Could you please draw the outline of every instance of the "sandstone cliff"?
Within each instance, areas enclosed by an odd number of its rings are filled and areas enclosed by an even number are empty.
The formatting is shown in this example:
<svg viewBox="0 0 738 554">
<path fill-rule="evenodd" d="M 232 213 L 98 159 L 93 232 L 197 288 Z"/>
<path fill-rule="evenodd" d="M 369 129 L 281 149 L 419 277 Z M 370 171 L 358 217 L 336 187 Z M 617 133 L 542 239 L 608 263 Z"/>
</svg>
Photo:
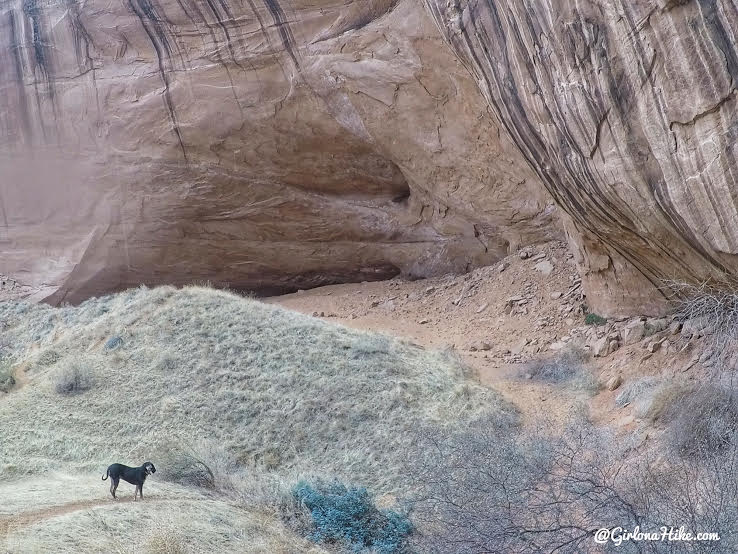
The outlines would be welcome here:
<svg viewBox="0 0 738 554">
<path fill-rule="evenodd" d="M 400 273 L 419 276 L 462 270 L 493 261 L 520 245 L 558 236 L 553 206 L 538 177 L 500 126 L 473 78 L 448 47 L 422 1 L 364 0 L 337 2 L 325 0 L 205 0 L 0 0 L 0 273 L 37 289 L 50 302 L 75 302 L 89 296 L 142 283 L 183 283 L 207 280 L 219 285 L 268 292 L 342 281 L 384 278 Z"/>
<path fill-rule="evenodd" d="M 665 278 L 697 281 L 738 271 L 737 141 L 736 82 L 738 75 L 738 10 L 734 2 L 719 0 L 526 0 L 427 0 L 427 5 L 448 41 L 476 78 L 495 113 L 551 195 L 569 216 L 567 229 L 583 265 L 590 304 L 607 313 L 634 311 L 655 313 L 662 309 L 664 296 L 657 292 Z"/>
</svg>

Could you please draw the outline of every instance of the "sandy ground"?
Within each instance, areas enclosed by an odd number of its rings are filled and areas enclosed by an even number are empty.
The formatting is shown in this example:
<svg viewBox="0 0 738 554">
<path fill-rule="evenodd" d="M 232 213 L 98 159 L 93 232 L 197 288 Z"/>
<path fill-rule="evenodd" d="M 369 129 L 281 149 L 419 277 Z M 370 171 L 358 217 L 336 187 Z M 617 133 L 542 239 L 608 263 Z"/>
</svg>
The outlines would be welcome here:
<svg viewBox="0 0 738 554">
<path fill-rule="evenodd" d="M 497 389 L 528 415 L 542 414 L 561 422 L 582 397 L 558 387 L 525 380 L 526 362 L 555 354 L 572 338 L 572 331 L 584 325 L 580 279 L 570 254 L 564 244 L 556 242 L 514 254 L 493 266 L 482 268 L 468 274 L 413 281 L 395 280 L 329 286 L 266 299 L 270 303 L 355 328 L 380 332 L 405 338 L 427 348 L 453 348 L 475 373 L 480 381 Z"/>
<path fill-rule="evenodd" d="M 593 396 L 558 386 L 526 380 L 526 367 L 533 362 L 558 356 L 567 349 L 590 352 L 594 333 L 607 334 L 609 327 L 594 328 L 585 324 L 586 300 L 581 291 L 581 280 L 571 255 L 563 242 L 554 242 L 513 254 L 495 265 L 466 274 L 414 281 L 395 280 L 329 286 L 266 299 L 270 303 L 354 328 L 381 332 L 407 339 L 427 348 L 453 348 L 481 382 L 498 390 L 521 410 L 526 422 L 540 417 L 559 424 L 565 423 L 573 409 L 584 404 L 594 422 L 613 426 L 621 432 L 631 432 L 638 426 L 630 406 L 616 407 L 615 398 L 622 388 L 611 392 L 605 385 L 617 374 L 623 383 L 648 375 L 699 379 L 702 369 L 694 363 L 698 346 L 686 344 L 678 336 L 653 355 L 646 351 L 649 339 L 622 348 L 604 358 L 590 358 L 585 366 L 603 387 Z"/>
</svg>

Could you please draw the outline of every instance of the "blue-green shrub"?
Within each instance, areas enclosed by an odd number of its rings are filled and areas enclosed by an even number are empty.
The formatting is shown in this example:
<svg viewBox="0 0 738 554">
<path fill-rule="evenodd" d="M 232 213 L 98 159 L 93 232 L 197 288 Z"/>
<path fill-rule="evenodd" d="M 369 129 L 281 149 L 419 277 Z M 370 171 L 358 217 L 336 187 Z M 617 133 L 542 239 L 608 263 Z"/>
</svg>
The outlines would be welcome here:
<svg viewBox="0 0 738 554">
<path fill-rule="evenodd" d="M 329 483 L 319 482 L 315 486 L 300 481 L 293 490 L 293 498 L 308 510 L 311 516 L 313 526 L 307 538 L 317 543 L 342 543 L 355 552 L 369 549 L 382 554 L 389 554 L 405 552 L 407 540 L 413 529 L 407 515 L 388 510 L 379 510 L 365 488 L 348 487 L 338 482 Z"/>
</svg>

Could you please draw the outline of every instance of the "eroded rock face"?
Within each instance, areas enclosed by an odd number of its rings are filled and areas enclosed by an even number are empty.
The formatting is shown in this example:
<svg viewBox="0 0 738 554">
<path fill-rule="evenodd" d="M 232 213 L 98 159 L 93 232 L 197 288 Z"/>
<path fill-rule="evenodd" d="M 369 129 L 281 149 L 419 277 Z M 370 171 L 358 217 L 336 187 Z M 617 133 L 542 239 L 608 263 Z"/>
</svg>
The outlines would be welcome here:
<svg viewBox="0 0 738 554">
<path fill-rule="evenodd" d="M 429 0 L 425 1 L 454 50 L 475 75 L 492 108 L 556 202 L 568 215 L 567 230 L 583 267 L 589 301 L 600 313 L 656 313 L 664 308 L 664 296 L 657 291 L 665 278 L 697 281 L 738 270 L 738 192 L 736 86 L 738 75 L 738 8 L 729 0 L 617 0 L 605 2 L 590 0 Z"/>
<path fill-rule="evenodd" d="M 420 276 L 465 269 L 494 261 L 515 247 L 558 236 L 552 203 L 536 175 L 498 124 L 473 79 L 446 45 L 422 3 L 414 0 L 291 0 L 204 1 L 200 0 L 0 0 L 0 272 L 36 289 L 51 302 L 76 302 L 89 296 L 142 283 L 186 283 L 196 281 L 269 292 L 341 281 L 386 278 L 399 273 Z"/>
</svg>

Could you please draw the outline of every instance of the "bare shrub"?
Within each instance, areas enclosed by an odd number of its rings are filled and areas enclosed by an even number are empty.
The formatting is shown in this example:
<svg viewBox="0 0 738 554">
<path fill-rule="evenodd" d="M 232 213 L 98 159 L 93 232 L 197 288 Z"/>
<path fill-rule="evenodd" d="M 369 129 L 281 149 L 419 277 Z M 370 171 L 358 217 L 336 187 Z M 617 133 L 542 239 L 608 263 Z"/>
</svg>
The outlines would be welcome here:
<svg viewBox="0 0 738 554">
<path fill-rule="evenodd" d="M 623 495 L 627 495 L 639 514 L 642 527 L 657 529 L 663 525 L 678 527 L 682 525 L 694 532 L 710 532 L 719 534 L 719 542 L 672 544 L 655 543 L 641 550 L 648 552 L 702 552 L 733 553 L 738 551 L 738 447 L 734 441 L 719 453 L 707 453 L 698 460 L 680 459 L 667 461 L 656 457 L 645 457 L 635 461 L 619 488 Z"/>
<path fill-rule="evenodd" d="M 12 369 L 12 365 L 8 361 L 4 361 L 0 359 L 0 391 L 4 392 L 8 392 L 12 389 L 15 384 L 15 379 L 13 375 Z"/>
<path fill-rule="evenodd" d="M 664 281 L 664 288 L 671 292 L 671 299 L 675 306 L 675 316 L 680 320 L 690 323 L 692 327 L 706 338 L 706 346 L 718 354 L 720 366 L 730 362 L 738 344 L 738 282 L 732 278 L 726 277 L 718 280 L 706 281 L 699 284 L 693 284 L 677 281 Z"/>
<path fill-rule="evenodd" d="M 89 366 L 78 361 L 72 361 L 61 368 L 54 374 L 53 379 L 54 388 L 57 393 L 65 395 L 72 395 L 81 393 L 90 389 L 93 384 L 92 372 Z"/>
<path fill-rule="evenodd" d="M 193 444 L 180 440 L 175 442 L 171 442 L 161 448 L 157 455 L 157 459 L 161 461 L 161 479 L 189 486 L 195 486 L 210 489 L 225 489 L 230 488 L 232 476 L 237 473 L 237 464 L 233 458 L 225 449 L 211 441 L 201 441 Z"/>
<path fill-rule="evenodd" d="M 701 459 L 700 463 L 678 458 L 672 462 L 652 455 L 629 458 L 608 433 L 576 419 L 562 436 L 549 436 L 540 434 L 515 436 L 483 428 L 470 429 L 465 435 L 424 435 L 414 475 L 419 492 L 414 505 L 414 514 L 419 527 L 416 546 L 420 551 L 442 553 L 511 552 L 596 552 L 593 535 L 597 529 L 619 527 L 632 530 L 638 525 L 642 531 L 658 531 L 662 526 L 685 527 L 692 532 L 718 532 L 721 542 L 675 544 L 664 542 L 623 543 L 621 551 L 655 552 L 694 551 L 735 552 L 738 545 L 738 450 L 734 444 L 722 453 Z"/>
<path fill-rule="evenodd" d="M 633 507 L 614 490 L 622 467 L 609 456 L 610 449 L 591 447 L 586 443 L 594 437 L 603 439 L 587 425 L 580 423 L 564 436 L 557 439 L 542 436 L 516 436 L 486 427 L 475 428 L 462 435 L 422 436 L 418 465 L 413 473 L 419 493 L 414 504 L 414 514 L 422 529 L 417 548 L 427 551 L 457 553 L 486 552 L 530 552 L 555 551 L 582 552 L 592 545 L 592 532 L 606 522 L 626 525 L 638 519 Z"/>
<path fill-rule="evenodd" d="M 669 444 L 679 455 L 687 457 L 706 457 L 723 451 L 735 440 L 738 423 L 738 399 L 735 392 L 730 388 L 720 384 L 709 383 L 692 389 L 677 391 L 670 406 L 664 406 L 661 417 L 667 422 L 667 437 Z"/>
</svg>

